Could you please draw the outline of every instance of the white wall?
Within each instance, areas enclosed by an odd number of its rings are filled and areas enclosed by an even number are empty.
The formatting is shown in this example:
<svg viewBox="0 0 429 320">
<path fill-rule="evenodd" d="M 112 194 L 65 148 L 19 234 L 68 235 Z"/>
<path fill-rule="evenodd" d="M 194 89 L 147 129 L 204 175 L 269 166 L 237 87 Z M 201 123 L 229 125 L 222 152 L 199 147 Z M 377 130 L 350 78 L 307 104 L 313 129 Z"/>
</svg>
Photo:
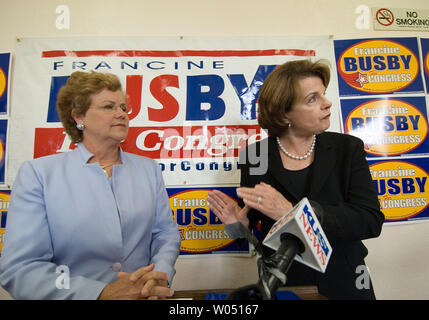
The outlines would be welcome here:
<svg viewBox="0 0 429 320">
<path fill-rule="evenodd" d="M 61 37 L 97 35 L 106 36 L 248 36 L 333 35 L 335 39 L 363 37 L 398 36 L 420 36 L 429 37 L 429 33 L 372 31 L 372 22 L 369 30 L 358 30 L 355 26 L 356 15 L 355 10 L 358 5 L 365 5 L 369 7 L 410 8 L 429 9 L 429 0 L 386 0 L 382 1 L 306 0 L 302 1 L 290 0 L 220 0 L 212 1 L 190 0 L 46 0 L 40 1 L 18 0 L 0 0 L 0 52 L 14 51 L 16 38 L 25 37 Z M 404 226 L 385 226 L 379 238 L 366 241 L 370 253 L 367 259 L 371 272 L 377 297 L 381 299 L 429 299 L 429 252 L 424 244 L 428 245 L 429 222 Z M 255 282 L 257 278 L 255 260 L 251 258 L 214 256 L 210 257 L 179 258 L 174 286 L 176 290 L 186 289 L 231 288 Z M 58 5 L 67 5 L 70 9 L 70 29 L 56 29 L 56 22 L 57 15 L 55 11 Z M 9 297 L 0 289 L 0 299 Z"/>
</svg>

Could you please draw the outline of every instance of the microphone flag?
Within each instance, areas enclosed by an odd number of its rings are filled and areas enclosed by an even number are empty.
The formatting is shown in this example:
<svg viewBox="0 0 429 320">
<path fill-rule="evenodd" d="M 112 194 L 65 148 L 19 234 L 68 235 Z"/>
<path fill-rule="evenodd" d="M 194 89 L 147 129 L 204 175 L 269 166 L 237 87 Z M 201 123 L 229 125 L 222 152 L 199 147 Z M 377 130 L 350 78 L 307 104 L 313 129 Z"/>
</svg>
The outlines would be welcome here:
<svg viewBox="0 0 429 320">
<path fill-rule="evenodd" d="M 277 251 L 281 244 L 280 236 L 284 233 L 289 233 L 294 235 L 301 240 L 305 247 L 305 251 L 300 255 L 295 255 L 295 260 L 323 273 L 325 271 L 333 250 L 326 236 L 308 199 L 305 197 L 299 202 L 288 212 L 273 225 L 263 242 L 264 245 Z"/>
</svg>

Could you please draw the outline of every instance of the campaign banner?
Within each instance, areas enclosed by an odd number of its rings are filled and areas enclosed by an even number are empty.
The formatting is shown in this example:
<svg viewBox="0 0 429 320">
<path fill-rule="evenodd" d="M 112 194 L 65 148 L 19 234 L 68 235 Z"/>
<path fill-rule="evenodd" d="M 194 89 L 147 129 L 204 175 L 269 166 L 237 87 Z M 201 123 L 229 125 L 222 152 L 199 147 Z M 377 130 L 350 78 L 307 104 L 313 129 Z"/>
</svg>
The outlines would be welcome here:
<svg viewBox="0 0 429 320">
<path fill-rule="evenodd" d="M 423 86 L 419 64 L 419 51 L 417 38 L 382 38 L 378 39 L 360 39 L 338 40 L 334 41 L 335 54 L 337 63 L 338 80 L 339 92 L 341 97 L 361 95 L 372 95 L 406 93 L 419 93 L 423 92 Z"/>
<path fill-rule="evenodd" d="M 8 102 L 9 74 L 11 59 L 11 54 L 9 53 L 0 53 L 0 115 L 7 114 L 8 112 Z"/>
<path fill-rule="evenodd" d="M 209 209 L 209 205 L 207 201 L 207 193 L 213 189 L 185 188 L 166 188 L 170 199 L 170 205 L 181 236 L 181 246 L 180 250 L 182 255 L 191 254 L 204 254 L 234 252 L 239 253 L 246 253 L 250 250 L 248 243 L 239 248 L 234 240 L 230 238 L 224 229 L 224 226 L 217 216 Z M 229 196 L 232 200 L 237 201 L 236 187 L 218 187 L 217 189 Z"/>
<path fill-rule="evenodd" d="M 257 126 L 257 99 L 260 87 L 267 76 L 278 65 L 293 59 L 326 59 L 335 65 L 332 42 L 329 37 L 219 38 L 144 38 L 23 39 L 17 44 L 13 93 L 13 110 L 11 129 L 11 152 L 8 170 L 8 180 L 13 181 L 20 164 L 25 160 L 40 156 L 71 150 L 74 146 L 63 131 L 56 109 L 56 94 L 73 71 L 97 71 L 118 74 L 128 97 L 130 125 L 129 135 L 122 145 L 123 150 L 150 157 L 159 161 L 167 185 L 212 185 L 238 183 L 237 157 L 240 150 L 248 144 L 263 139 L 267 134 Z M 332 81 L 326 93 L 333 103 L 338 102 L 336 81 Z M 334 112 L 332 123 L 333 131 L 339 131 L 339 115 Z M 218 164 L 209 166 L 212 161 Z"/>
<path fill-rule="evenodd" d="M 0 184 L 5 184 L 6 161 L 7 132 L 8 128 L 8 120 L 6 119 L 0 119 Z"/>
<path fill-rule="evenodd" d="M 203 202 L 190 206 L 185 202 L 181 202 L 184 207 L 177 207 L 180 197 L 202 199 L 208 190 L 215 188 L 233 188 L 239 184 L 240 178 L 238 155 L 245 146 L 265 138 L 268 134 L 257 125 L 257 100 L 261 85 L 270 72 L 279 65 L 291 60 L 304 59 L 327 59 L 334 68 L 335 62 L 332 39 L 327 36 L 319 37 L 218 37 L 209 38 L 189 37 L 113 37 L 54 39 L 23 39 L 17 44 L 12 92 L 12 108 L 8 156 L 7 181 L 12 184 L 20 165 L 26 160 L 72 150 L 75 146 L 64 132 L 56 110 L 56 95 L 73 71 L 93 71 L 115 73 L 121 81 L 127 97 L 130 126 L 127 138 L 121 145 L 123 150 L 154 159 L 158 162 L 170 197 L 175 218 L 183 237 L 182 254 L 192 254 L 239 251 L 223 232 L 223 227 Z M 335 105 L 339 105 L 337 81 L 333 78 L 327 90 L 327 96 Z M 340 111 L 332 110 L 331 131 L 340 131 Z"/>
<path fill-rule="evenodd" d="M 425 83 L 426 87 L 426 93 L 428 93 L 429 95 L 429 38 L 420 38 L 421 43 L 422 59 L 424 74 Z"/>
<path fill-rule="evenodd" d="M 387 222 L 407 222 L 424 220 L 429 218 L 429 212 L 428 208 L 429 198 L 428 174 L 429 164 L 426 158 L 409 158 L 402 160 L 385 160 L 379 161 L 373 160 L 369 160 L 370 171 L 377 191 L 382 211 L 384 214 Z"/>
<path fill-rule="evenodd" d="M 341 99 L 341 110 L 344 132 L 358 137 L 363 140 L 366 152 L 368 158 L 375 157 L 423 155 L 429 155 L 429 146 L 427 112 L 425 97 L 405 97 L 397 98 L 394 96 L 383 98 L 361 99 Z"/>
<path fill-rule="evenodd" d="M 0 256 L 1 258 L 2 247 L 5 240 L 5 234 L 7 215 L 9 206 L 10 198 L 10 190 L 1 189 L 0 192 Z"/>
</svg>

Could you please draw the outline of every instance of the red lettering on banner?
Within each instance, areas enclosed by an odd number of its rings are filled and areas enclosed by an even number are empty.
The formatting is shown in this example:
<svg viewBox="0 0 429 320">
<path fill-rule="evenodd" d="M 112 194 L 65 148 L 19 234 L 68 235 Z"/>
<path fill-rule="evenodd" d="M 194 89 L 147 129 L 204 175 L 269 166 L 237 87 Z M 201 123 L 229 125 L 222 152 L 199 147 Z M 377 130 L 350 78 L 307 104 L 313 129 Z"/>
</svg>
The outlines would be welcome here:
<svg viewBox="0 0 429 320">
<path fill-rule="evenodd" d="M 35 159 L 40 157 L 58 153 L 65 148 L 71 150 L 76 147 L 66 135 L 63 128 L 36 128 L 35 131 L 34 156 Z M 68 146 L 64 146 L 65 143 Z"/>
<path fill-rule="evenodd" d="M 148 120 L 162 122 L 169 121 L 175 118 L 179 111 L 179 104 L 175 98 L 165 89 L 168 87 L 172 87 L 179 88 L 178 76 L 174 75 L 161 75 L 154 78 L 150 83 L 150 91 L 153 97 L 163 105 L 161 109 L 148 107 Z M 132 120 L 138 115 L 141 109 L 142 91 L 142 87 L 143 75 L 127 75 L 126 84 L 127 82 L 126 92 L 128 100 L 128 105 L 129 119 Z"/>
<path fill-rule="evenodd" d="M 262 136 L 260 127 L 255 125 L 244 125 L 242 126 L 195 126 L 173 127 L 140 127 L 130 128 L 127 139 L 122 144 L 123 150 L 133 153 L 142 155 L 153 159 L 182 158 L 238 157 L 239 151 L 248 144 L 260 140 Z"/>
<path fill-rule="evenodd" d="M 171 120 L 175 118 L 179 111 L 179 104 L 173 96 L 167 92 L 166 87 L 172 87 L 179 88 L 178 75 L 160 75 L 152 80 L 150 84 L 150 91 L 153 97 L 160 102 L 164 107 L 161 109 L 148 108 L 148 116 L 149 120 L 163 122 Z"/>
<path fill-rule="evenodd" d="M 142 88 L 142 75 L 127 75 L 126 80 L 126 91 L 128 102 L 128 112 L 131 111 L 128 115 L 130 120 L 134 119 L 139 113 L 141 108 Z"/>
<path fill-rule="evenodd" d="M 245 125 L 241 126 L 197 126 L 175 127 L 130 127 L 127 138 L 121 145 L 124 151 L 148 157 L 154 159 L 206 158 L 229 157 L 238 157 L 240 151 L 247 145 L 255 142 L 261 139 L 265 135 L 261 131 L 260 127 L 256 125 Z M 63 128 L 36 128 L 35 135 L 34 154 L 34 158 L 71 150 L 75 148 L 75 146 L 66 135 Z"/>
</svg>

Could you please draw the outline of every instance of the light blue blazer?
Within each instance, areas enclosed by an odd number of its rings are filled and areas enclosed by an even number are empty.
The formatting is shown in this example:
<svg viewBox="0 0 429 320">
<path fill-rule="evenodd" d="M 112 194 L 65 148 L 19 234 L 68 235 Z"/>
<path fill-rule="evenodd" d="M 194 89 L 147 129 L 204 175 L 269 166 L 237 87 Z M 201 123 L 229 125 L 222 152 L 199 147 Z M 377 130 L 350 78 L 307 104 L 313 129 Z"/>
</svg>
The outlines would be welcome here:
<svg viewBox="0 0 429 320">
<path fill-rule="evenodd" d="M 108 180 L 98 163 L 86 163 L 93 155 L 80 143 L 74 151 L 45 157 L 26 162 L 20 168 L 12 190 L 3 249 L 0 259 L 0 284 L 16 299 L 96 299 L 106 285 L 116 279 L 119 271 L 132 272 L 141 267 L 154 263 L 155 269 L 169 274 L 171 281 L 175 273 L 174 265 L 180 251 L 180 236 L 169 205 L 169 201 L 158 164 L 154 160 L 120 151 L 122 164 L 114 165 L 112 177 Z"/>
</svg>

